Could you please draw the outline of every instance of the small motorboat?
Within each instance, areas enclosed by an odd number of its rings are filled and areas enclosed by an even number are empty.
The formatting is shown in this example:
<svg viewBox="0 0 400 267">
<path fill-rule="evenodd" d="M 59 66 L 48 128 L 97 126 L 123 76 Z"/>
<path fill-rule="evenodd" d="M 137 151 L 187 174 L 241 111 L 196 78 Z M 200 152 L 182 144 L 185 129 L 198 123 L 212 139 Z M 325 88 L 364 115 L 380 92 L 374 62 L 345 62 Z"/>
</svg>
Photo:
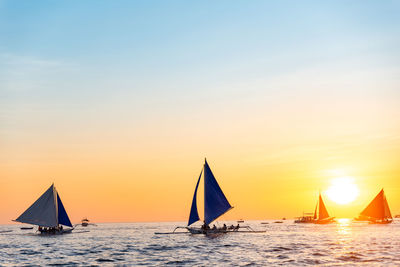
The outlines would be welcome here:
<svg viewBox="0 0 400 267">
<path fill-rule="evenodd" d="M 85 218 L 81 220 L 81 226 L 86 227 L 89 225 L 89 220 L 86 218 Z"/>
<path fill-rule="evenodd" d="M 32 227 L 22 227 L 19 229 L 24 230 L 30 230 L 34 228 Z"/>
</svg>

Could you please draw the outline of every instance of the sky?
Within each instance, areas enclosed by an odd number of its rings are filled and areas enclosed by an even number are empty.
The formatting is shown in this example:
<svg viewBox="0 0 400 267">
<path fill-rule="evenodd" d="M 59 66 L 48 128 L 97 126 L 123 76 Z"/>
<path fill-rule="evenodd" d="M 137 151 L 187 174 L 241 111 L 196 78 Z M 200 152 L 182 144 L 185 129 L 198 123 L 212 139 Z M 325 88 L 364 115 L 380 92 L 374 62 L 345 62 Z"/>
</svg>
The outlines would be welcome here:
<svg viewBox="0 0 400 267">
<path fill-rule="evenodd" d="M 314 210 L 319 191 L 323 194 L 328 211 L 335 217 L 355 217 L 383 187 L 393 214 L 400 213 L 400 4 L 396 1 L 172 1 L 0 1 L 0 223 L 11 223 L 54 182 L 72 221 L 77 222 L 85 216 L 96 222 L 187 221 L 197 179 L 206 158 L 227 198 L 235 208 L 220 219 L 227 220 L 246 219 L 291 218 Z M 339 205 L 324 196 L 334 178 L 350 177 L 360 190 L 357 200 L 346 205 Z M 200 210 L 202 198 L 199 193 Z"/>
</svg>

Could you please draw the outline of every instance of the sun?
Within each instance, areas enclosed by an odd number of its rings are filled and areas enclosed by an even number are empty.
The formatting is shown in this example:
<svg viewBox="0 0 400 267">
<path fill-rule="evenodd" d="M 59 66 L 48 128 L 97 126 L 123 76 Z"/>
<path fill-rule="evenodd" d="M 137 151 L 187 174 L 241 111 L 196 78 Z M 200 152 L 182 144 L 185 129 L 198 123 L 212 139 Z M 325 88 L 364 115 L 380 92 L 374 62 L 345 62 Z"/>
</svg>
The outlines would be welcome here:
<svg viewBox="0 0 400 267">
<path fill-rule="evenodd" d="M 357 198 L 359 194 L 359 190 L 352 177 L 344 176 L 346 177 L 338 177 L 331 180 L 331 184 L 329 188 L 327 189 L 326 193 L 329 199 L 333 201 L 338 204 L 344 205 L 345 204 L 351 203 L 353 201 Z"/>
</svg>

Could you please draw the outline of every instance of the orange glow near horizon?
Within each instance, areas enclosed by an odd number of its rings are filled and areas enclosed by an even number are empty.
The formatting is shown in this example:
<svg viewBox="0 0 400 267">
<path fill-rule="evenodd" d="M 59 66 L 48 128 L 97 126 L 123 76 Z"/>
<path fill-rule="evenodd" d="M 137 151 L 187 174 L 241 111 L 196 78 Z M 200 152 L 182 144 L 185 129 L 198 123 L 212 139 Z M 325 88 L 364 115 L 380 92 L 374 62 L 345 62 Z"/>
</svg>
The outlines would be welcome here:
<svg viewBox="0 0 400 267">
<path fill-rule="evenodd" d="M 332 179 L 344 176 L 352 177 L 359 190 L 359 196 L 351 203 L 342 206 L 323 195 L 329 214 L 335 217 L 356 217 L 383 186 L 393 215 L 400 213 L 399 125 L 384 118 L 400 118 L 394 110 L 368 103 L 368 109 L 353 110 L 354 104 L 341 103 L 342 108 L 338 110 L 329 100 L 323 105 L 317 95 L 301 96 L 294 101 L 281 100 L 279 105 L 269 107 L 274 116 L 265 116 L 265 101 L 262 97 L 255 99 L 244 109 L 236 109 L 236 102 L 225 105 L 224 113 L 219 105 L 208 102 L 207 108 L 194 106 L 191 113 L 178 112 L 171 107 L 162 114 L 129 125 L 125 111 L 112 107 L 106 123 L 89 112 L 62 122 L 57 129 L 51 126 L 59 120 L 58 114 L 46 113 L 38 115 L 44 118 L 40 125 L 26 123 L 21 128 L 22 133 L 1 138 L 0 171 L 0 223 L 9 223 L 26 209 L 54 182 L 72 221 L 79 222 L 84 216 L 95 222 L 164 221 L 187 221 L 196 182 L 206 156 L 215 177 L 234 209 L 221 216 L 221 220 L 284 218 L 293 218 L 305 212 L 314 212 L 319 190 L 323 193 L 330 188 Z M 314 102 L 319 112 L 308 110 Z"/>
</svg>

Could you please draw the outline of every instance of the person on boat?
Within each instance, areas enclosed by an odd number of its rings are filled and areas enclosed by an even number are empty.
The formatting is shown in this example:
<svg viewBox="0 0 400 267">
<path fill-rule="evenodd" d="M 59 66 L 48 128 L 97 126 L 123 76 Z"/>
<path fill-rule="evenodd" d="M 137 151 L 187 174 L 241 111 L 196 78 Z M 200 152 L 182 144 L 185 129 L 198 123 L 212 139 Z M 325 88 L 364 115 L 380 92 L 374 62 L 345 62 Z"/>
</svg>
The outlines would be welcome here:
<svg viewBox="0 0 400 267">
<path fill-rule="evenodd" d="M 40 225 L 38 228 L 38 232 L 39 230 L 41 233 L 42 229 Z"/>
<path fill-rule="evenodd" d="M 232 230 L 236 228 L 235 227 L 232 223 L 231 227 L 230 225 L 228 229 Z"/>
<path fill-rule="evenodd" d="M 217 228 L 215 224 L 214 223 L 212 230 L 217 230 Z"/>
<path fill-rule="evenodd" d="M 238 223 L 235 229 L 236 230 L 238 230 L 240 227 L 239 223 Z"/>
<path fill-rule="evenodd" d="M 226 231 L 227 229 L 227 228 L 226 224 L 223 224 L 222 230 Z"/>
</svg>

